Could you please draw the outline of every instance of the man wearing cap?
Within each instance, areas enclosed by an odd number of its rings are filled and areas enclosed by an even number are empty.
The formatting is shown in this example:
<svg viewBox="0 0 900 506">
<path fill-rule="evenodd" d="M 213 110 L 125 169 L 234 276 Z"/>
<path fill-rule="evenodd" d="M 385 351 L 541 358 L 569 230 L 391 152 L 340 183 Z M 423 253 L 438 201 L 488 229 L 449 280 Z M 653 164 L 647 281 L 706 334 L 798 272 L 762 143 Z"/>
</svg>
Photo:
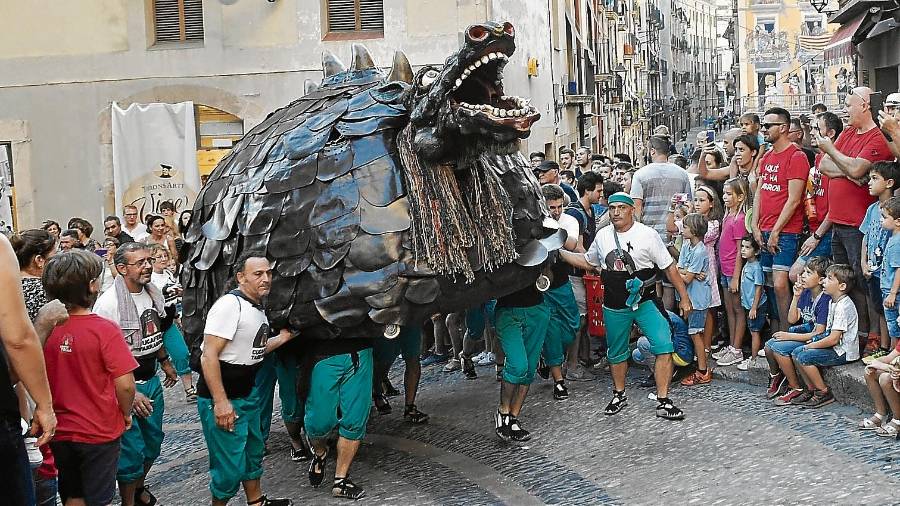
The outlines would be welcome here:
<svg viewBox="0 0 900 506">
<path fill-rule="evenodd" d="M 900 159 L 900 93 L 890 93 L 887 97 L 884 103 L 884 109 L 879 112 L 879 122 L 884 133 L 890 136 L 889 147 L 891 151 L 896 158 Z"/>
<path fill-rule="evenodd" d="M 559 175 L 560 171 L 560 167 L 556 162 L 550 161 L 543 161 L 534 169 L 535 175 L 538 179 L 541 185 L 550 184 L 559 185 L 569 198 L 569 203 L 574 202 L 579 199 L 578 195 L 573 187 L 566 183 L 561 182 Z"/>
<path fill-rule="evenodd" d="M 649 341 L 651 354 L 656 355 L 655 376 L 658 403 L 656 416 L 672 420 L 682 420 L 685 414 L 668 398 L 668 389 L 673 371 L 672 353 L 674 349 L 668 318 L 655 289 L 656 270 L 664 270 L 680 295 L 679 308 L 685 316 L 693 309 L 684 284 L 677 272 L 676 265 L 659 235 L 654 229 L 634 220 L 635 202 L 627 193 L 618 192 L 608 198 L 611 225 L 600 230 L 586 253 L 582 254 L 560 250 L 560 258 L 575 267 L 587 270 L 601 269 L 605 287 L 603 315 L 607 330 L 608 356 L 614 383 L 613 397 L 604 411 L 606 415 L 614 415 L 626 406 L 625 383 L 628 366 L 629 349 L 628 342 L 632 325 L 636 324 Z"/>
</svg>

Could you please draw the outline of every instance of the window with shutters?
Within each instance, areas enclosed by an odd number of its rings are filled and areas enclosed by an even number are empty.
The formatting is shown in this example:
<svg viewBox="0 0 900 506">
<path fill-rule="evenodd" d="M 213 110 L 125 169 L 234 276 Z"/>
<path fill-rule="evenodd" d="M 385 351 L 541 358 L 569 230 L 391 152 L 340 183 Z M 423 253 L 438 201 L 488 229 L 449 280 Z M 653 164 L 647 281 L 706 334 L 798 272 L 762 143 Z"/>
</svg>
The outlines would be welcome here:
<svg viewBox="0 0 900 506">
<path fill-rule="evenodd" d="M 152 9 L 153 37 L 153 45 L 166 45 L 182 43 L 203 42 L 204 38 L 203 13 L 202 0 L 151 0 Z"/>
<path fill-rule="evenodd" d="M 325 40 L 340 40 L 366 38 L 378 38 L 383 37 L 384 27 L 384 17 L 383 0 L 324 0 Z"/>
</svg>

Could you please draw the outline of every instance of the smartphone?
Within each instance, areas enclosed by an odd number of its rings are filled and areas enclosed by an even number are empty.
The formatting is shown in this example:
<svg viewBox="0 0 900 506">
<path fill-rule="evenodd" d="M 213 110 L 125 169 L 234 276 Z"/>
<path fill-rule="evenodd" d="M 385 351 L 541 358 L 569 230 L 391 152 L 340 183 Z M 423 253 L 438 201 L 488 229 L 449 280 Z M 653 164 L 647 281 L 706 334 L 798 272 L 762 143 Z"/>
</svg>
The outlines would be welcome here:
<svg viewBox="0 0 900 506">
<path fill-rule="evenodd" d="M 713 143 L 715 140 L 715 131 L 713 130 L 707 130 L 706 133 L 706 139 L 707 143 Z"/>
<path fill-rule="evenodd" d="M 677 193 L 674 195 L 676 198 L 678 203 L 681 204 L 686 204 L 689 200 L 689 195 L 686 193 Z"/>
<path fill-rule="evenodd" d="M 108 250 L 102 248 L 100 249 L 95 250 L 95 254 L 101 257 L 105 257 L 108 252 Z"/>
</svg>

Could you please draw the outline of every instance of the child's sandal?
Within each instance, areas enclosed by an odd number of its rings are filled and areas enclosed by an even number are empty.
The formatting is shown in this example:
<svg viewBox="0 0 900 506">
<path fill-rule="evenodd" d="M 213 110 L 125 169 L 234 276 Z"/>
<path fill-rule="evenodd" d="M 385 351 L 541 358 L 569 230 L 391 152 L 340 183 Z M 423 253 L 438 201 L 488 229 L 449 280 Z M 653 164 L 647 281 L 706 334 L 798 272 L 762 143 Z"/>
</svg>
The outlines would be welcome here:
<svg viewBox="0 0 900 506">
<path fill-rule="evenodd" d="M 887 438 L 896 438 L 900 432 L 900 420 L 891 420 L 890 422 L 882 425 L 875 430 L 876 435 Z"/>
<path fill-rule="evenodd" d="M 884 419 L 883 421 L 884 415 L 876 413 L 870 417 L 863 419 L 857 426 L 859 430 L 870 430 L 874 431 L 883 425 Z"/>
</svg>

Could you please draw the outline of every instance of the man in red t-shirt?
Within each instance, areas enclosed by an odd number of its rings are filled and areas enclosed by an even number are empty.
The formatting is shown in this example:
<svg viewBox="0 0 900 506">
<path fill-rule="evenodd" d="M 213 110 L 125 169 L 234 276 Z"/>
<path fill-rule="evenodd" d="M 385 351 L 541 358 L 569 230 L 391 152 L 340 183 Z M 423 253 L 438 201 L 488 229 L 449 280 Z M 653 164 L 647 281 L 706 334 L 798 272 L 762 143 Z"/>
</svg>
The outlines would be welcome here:
<svg viewBox="0 0 900 506">
<path fill-rule="evenodd" d="M 760 160 L 758 167 L 758 189 L 754 197 L 753 210 L 753 233 L 762 248 L 759 260 L 764 271 L 771 273 L 778 313 L 779 325 L 772 329 L 785 330 L 788 324 L 787 318 L 790 301 L 789 271 L 797 256 L 799 237 L 803 227 L 803 209 L 800 205 L 804 194 L 810 167 L 806 155 L 789 140 L 790 113 L 783 108 L 775 107 L 766 111 L 762 125 L 762 130 L 766 140 L 772 147 Z"/>
<path fill-rule="evenodd" d="M 868 207 L 875 199 L 869 192 L 866 182 L 870 166 L 874 162 L 894 159 L 885 138 L 872 117 L 870 97 L 873 91 L 867 87 L 856 87 L 846 96 L 846 105 L 849 116 L 848 126 L 834 142 L 814 132 L 814 139 L 824 155 L 818 167 L 822 173 L 830 178 L 829 187 L 829 197 L 832 202 L 838 202 L 842 204 L 829 207 L 828 219 L 833 223 L 832 255 L 835 262 L 849 264 L 855 271 L 857 283 L 850 292 L 859 316 L 859 333 L 866 336 L 870 330 L 869 308 L 866 299 L 865 279 L 860 261 L 863 235 L 859 229 Z"/>
<path fill-rule="evenodd" d="M 815 158 L 815 164 L 810 169 L 810 173 L 807 183 L 807 191 L 812 192 L 815 215 L 807 214 L 810 234 L 800 247 L 799 257 L 790 270 L 790 277 L 792 281 L 796 281 L 810 258 L 818 256 L 832 257 L 832 223 L 828 217 L 829 201 L 828 191 L 831 180 L 818 169 L 824 154 L 818 153 Z M 833 141 L 837 139 L 843 129 L 843 124 L 840 118 L 832 112 L 827 111 L 818 115 L 813 130 Z"/>
<path fill-rule="evenodd" d="M 132 372 L 137 365 L 118 325 L 95 314 L 90 309 L 99 293 L 102 264 L 98 256 L 82 250 L 74 250 L 56 255 L 47 263 L 43 277 L 47 294 L 65 304 L 69 313 L 69 320 L 53 330 L 43 346 L 54 410 L 59 420 L 55 436 L 50 443 L 59 473 L 58 491 L 64 503 L 70 499 L 81 499 L 87 504 L 110 504 L 114 498 L 120 448 L 120 436 L 131 426 L 135 384 Z"/>
</svg>

